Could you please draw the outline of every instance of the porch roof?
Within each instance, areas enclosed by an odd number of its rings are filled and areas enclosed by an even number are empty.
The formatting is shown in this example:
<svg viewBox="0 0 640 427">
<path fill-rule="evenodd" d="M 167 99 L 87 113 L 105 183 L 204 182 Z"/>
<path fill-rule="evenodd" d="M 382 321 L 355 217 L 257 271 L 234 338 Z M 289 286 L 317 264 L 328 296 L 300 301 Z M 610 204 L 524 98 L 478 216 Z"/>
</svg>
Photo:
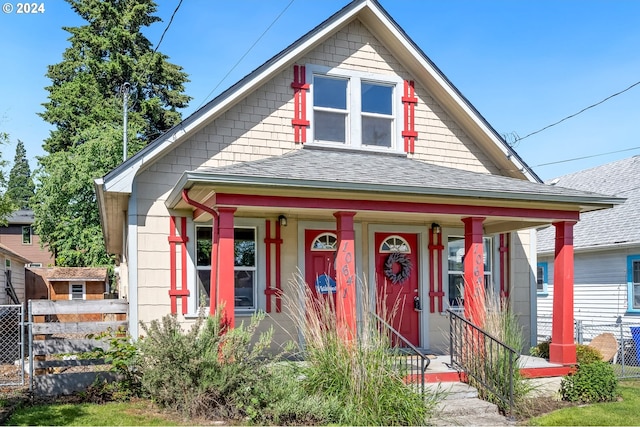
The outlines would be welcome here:
<svg viewBox="0 0 640 427">
<path fill-rule="evenodd" d="M 185 172 L 173 189 L 166 202 L 167 207 L 175 208 L 181 200 L 181 191 L 197 185 L 221 185 L 269 187 L 386 193 L 427 196 L 501 200 L 505 201 L 558 203 L 572 205 L 574 210 L 584 212 L 611 207 L 624 202 L 624 199 L 595 193 L 537 183 L 526 180 L 469 171 L 436 165 L 408 158 L 404 155 L 397 155 L 339 149 L 315 149 L 309 144 L 303 148 L 278 156 L 220 167 L 199 169 Z"/>
</svg>

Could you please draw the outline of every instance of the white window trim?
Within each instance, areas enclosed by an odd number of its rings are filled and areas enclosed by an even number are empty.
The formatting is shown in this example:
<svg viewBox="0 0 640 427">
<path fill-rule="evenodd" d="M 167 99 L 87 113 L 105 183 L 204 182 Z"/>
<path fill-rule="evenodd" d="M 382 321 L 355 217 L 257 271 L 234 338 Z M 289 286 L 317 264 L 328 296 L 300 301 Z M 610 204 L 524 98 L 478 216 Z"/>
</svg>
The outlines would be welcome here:
<svg viewBox="0 0 640 427">
<path fill-rule="evenodd" d="M 69 300 L 74 300 L 73 295 L 73 286 L 76 285 L 81 285 L 82 287 L 82 300 L 86 300 L 86 283 L 84 282 L 72 281 L 74 282 L 69 282 Z"/>
<path fill-rule="evenodd" d="M 343 149 L 355 149 L 367 151 L 398 153 L 404 154 L 404 148 L 402 134 L 404 108 L 402 104 L 403 80 L 397 76 L 372 73 L 340 68 L 334 68 L 313 64 L 305 64 L 306 74 L 305 81 L 311 83 L 306 104 L 307 108 L 306 117 L 310 118 L 310 124 L 309 135 L 311 135 L 310 141 L 306 145 L 326 146 Z M 314 88 L 313 81 L 314 74 L 350 79 L 347 86 L 348 95 L 347 104 L 349 120 L 345 144 L 326 141 L 313 141 L 315 133 L 313 95 Z M 361 144 L 362 137 L 361 120 L 362 115 L 360 85 L 361 81 L 393 86 L 392 113 L 393 118 L 391 147 L 369 146 Z M 359 114 L 352 114 L 355 110 Z"/>
<path fill-rule="evenodd" d="M 635 283 L 633 279 L 633 267 L 635 262 L 640 262 L 640 255 L 628 255 L 627 258 L 627 309 L 626 314 L 631 315 L 636 315 L 636 316 L 640 314 L 640 309 L 634 307 L 634 287 Z"/>
<path fill-rule="evenodd" d="M 485 238 L 490 240 L 491 261 L 489 264 L 491 271 L 484 271 L 484 276 L 489 276 L 489 286 L 496 292 L 495 283 L 499 282 L 499 268 L 497 268 L 496 244 L 495 245 L 496 240 L 495 236 L 489 235 L 483 235 L 483 246 Z M 449 284 L 449 278 L 451 274 L 456 274 L 464 276 L 464 271 L 453 270 L 449 270 L 448 258 L 443 260 L 443 271 L 444 275 L 443 282 L 443 287 L 445 287 L 446 300 L 448 303 L 450 308 L 454 310 L 462 310 L 464 306 L 456 305 L 450 305 Z M 443 234 L 443 243 L 445 243 L 445 255 L 448 257 L 449 238 L 460 238 L 464 240 L 464 232 L 454 232 Z"/>
<path fill-rule="evenodd" d="M 265 246 L 265 219 L 243 218 L 234 218 L 234 228 L 254 228 L 256 241 L 256 265 L 255 269 L 256 273 L 256 285 L 254 291 L 254 296 L 256 303 L 256 308 L 247 309 L 243 308 L 235 308 L 235 316 L 249 316 L 259 311 L 264 310 L 266 306 L 266 297 L 264 293 L 266 282 L 266 278 L 265 273 L 266 269 Z M 199 305 L 198 294 L 198 280 L 197 273 L 198 271 L 196 247 L 197 249 L 196 227 L 211 227 L 211 223 L 189 222 L 188 225 L 189 241 L 187 245 L 189 269 L 188 277 L 188 288 L 190 292 L 188 312 L 184 318 L 193 318 L 198 316 Z M 209 311 L 210 307 L 206 306 L 205 312 Z"/>
</svg>

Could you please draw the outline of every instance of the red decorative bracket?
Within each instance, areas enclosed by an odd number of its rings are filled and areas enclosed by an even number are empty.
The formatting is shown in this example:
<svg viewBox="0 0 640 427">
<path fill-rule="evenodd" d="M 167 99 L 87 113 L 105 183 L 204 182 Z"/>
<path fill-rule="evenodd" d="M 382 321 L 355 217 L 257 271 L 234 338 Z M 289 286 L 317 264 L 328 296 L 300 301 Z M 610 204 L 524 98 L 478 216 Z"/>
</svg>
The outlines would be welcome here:
<svg viewBox="0 0 640 427">
<path fill-rule="evenodd" d="M 306 118 L 306 92 L 309 88 L 309 84 L 305 83 L 306 75 L 305 66 L 294 65 L 294 80 L 291 84 L 291 86 L 294 90 L 294 117 L 292 120 L 292 124 L 294 128 L 294 139 L 295 143 L 306 143 L 306 129 L 310 122 Z"/>
<path fill-rule="evenodd" d="M 404 139 L 404 150 L 408 153 L 414 153 L 415 145 L 415 140 L 418 135 L 416 130 L 415 132 L 415 105 L 417 104 L 418 100 L 415 95 L 414 81 L 404 80 L 404 94 L 402 98 L 402 102 L 404 106 L 404 130 L 401 132 Z"/>
</svg>

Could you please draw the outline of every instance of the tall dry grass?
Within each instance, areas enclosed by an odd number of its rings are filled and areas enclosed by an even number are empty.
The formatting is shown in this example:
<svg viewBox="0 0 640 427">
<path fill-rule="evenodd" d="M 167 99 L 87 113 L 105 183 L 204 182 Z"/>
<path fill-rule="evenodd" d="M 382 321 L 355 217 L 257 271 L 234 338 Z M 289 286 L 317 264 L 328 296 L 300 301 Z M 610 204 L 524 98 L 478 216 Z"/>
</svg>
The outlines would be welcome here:
<svg viewBox="0 0 640 427">
<path fill-rule="evenodd" d="M 382 311 L 385 304 L 372 304 L 372 294 L 365 282 L 359 280 L 356 287 L 358 300 L 362 302 L 358 324 L 356 340 L 346 341 L 338 329 L 336 310 L 331 298 L 317 298 L 299 273 L 289 283 L 295 291 L 293 298 L 285 296 L 283 302 L 288 309 L 303 341 L 300 349 L 305 359 L 301 384 L 309 395 L 323 396 L 343 402 L 343 410 L 336 422 L 351 425 L 422 425 L 426 423 L 435 404 L 435 400 L 424 398 L 403 381 L 404 373 L 399 369 L 390 347 L 390 342 L 387 332 L 381 329 L 372 309 L 378 305 Z"/>
</svg>

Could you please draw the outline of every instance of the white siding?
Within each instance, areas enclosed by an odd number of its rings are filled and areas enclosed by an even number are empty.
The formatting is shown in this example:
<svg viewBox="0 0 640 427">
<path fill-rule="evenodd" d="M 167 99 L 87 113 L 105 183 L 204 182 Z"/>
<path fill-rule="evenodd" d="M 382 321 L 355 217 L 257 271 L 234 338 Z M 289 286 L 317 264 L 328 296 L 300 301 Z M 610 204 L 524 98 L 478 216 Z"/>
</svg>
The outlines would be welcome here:
<svg viewBox="0 0 640 427">
<path fill-rule="evenodd" d="M 635 322 L 639 320 L 637 316 L 626 315 L 627 305 L 627 255 L 640 254 L 640 248 L 601 252 L 577 253 L 574 256 L 574 319 L 594 323 L 614 323 L 619 315 L 627 322 Z M 554 266 L 552 257 L 539 257 L 539 262 L 547 262 L 548 268 L 548 295 L 539 295 L 537 299 L 538 319 L 543 322 L 551 319 L 552 313 L 554 288 L 553 283 Z"/>
</svg>

